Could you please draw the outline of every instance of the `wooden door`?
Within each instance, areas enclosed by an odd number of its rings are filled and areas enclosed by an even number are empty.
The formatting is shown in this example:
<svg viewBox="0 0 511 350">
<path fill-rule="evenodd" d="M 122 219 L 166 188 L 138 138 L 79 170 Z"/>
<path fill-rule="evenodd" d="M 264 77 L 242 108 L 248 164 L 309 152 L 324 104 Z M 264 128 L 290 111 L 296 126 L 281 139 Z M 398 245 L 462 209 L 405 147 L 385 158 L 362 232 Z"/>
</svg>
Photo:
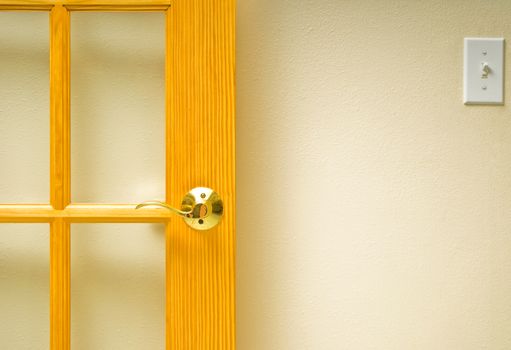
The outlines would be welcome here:
<svg viewBox="0 0 511 350">
<path fill-rule="evenodd" d="M 235 157 L 234 43 L 235 7 L 234 0 L 74 0 L 64 1 L 42 0 L 0 0 L 0 11 L 48 11 L 50 21 L 50 104 L 49 108 L 50 142 L 50 197 L 47 203 L 24 203 L 8 204 L 0 198 L 0 223 L 47 223 L 50 228 L 50 323 L 49 349 L 54 350 L 70 349 L 70 240 L 72 236 L 71 223 L 164 223 L 166 227 L 165 247 L 166 349 L 209 349 L 226 350 L 235 348 Z M 70 112 L 70 17 L 74 11 L 163 11 L 166 17 L 166 85 L 166 203 L 178 207 L 184 194 L 194 187 L 209 187 L 217 191 L 223 199 L 224 215 L 219 225 L 209 231 L 194 231 L 181 220 L 167 211 L 155 208 L 135 209 L 136 203 L 113 204 L 109 203 L 73 203 L 71 196 L 70 122 L 73 117 Z"/>
</svg>

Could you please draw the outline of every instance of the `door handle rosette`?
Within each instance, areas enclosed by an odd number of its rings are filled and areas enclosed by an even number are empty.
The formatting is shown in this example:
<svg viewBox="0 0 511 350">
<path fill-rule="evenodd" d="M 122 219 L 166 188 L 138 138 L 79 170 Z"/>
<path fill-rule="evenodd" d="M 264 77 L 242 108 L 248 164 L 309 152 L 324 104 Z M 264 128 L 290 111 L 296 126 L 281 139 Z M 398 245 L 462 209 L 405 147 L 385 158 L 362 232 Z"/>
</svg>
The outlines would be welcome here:
<svg viewBox="0 0 511 350">
<path fill-rule="evenodd" d="M 182 200 L 181 209 L 175 208 L 163 202 L 154 200 L 141 203 L 137 205 L 135 209 L 139 209 L 148 206 L 157 206 L 167 209 L 183 218 L 187 225 L 196 230 L 208 230 L 218 225 L 223 215 L 223 203 L 218 193 L 209 188 L 203 187 L 198 187 L 189 191 Z"/>
</svg>

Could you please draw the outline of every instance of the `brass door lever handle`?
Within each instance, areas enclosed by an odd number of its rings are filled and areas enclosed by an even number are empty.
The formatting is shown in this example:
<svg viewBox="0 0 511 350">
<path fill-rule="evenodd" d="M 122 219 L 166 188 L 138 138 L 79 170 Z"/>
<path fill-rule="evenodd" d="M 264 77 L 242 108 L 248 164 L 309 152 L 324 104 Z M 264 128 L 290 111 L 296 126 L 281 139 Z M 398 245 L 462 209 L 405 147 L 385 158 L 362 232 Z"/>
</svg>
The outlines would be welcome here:
<svg viewBox="0 0 511 350">
<path fill-rule="evenodd" d="M 185 211 L 177 209 L 165 203 L 160 201 L 152 200 L 153 201 L 148 201 L 138 204 L 135 209 L 139 209 L 146 206 L 157 206 L 165 208 L 171 211 L 180 216 L 184 217 L 187 215 L 192 213 L 193 211 L 192 209 Z"/>
<path fill-rule="evenodd" d="M 139 209 L 148 206 L 157 206 L 165 208 L 182 217 L 185 222 L 191 227 L 196 230 L 208 230 L 218 225 L 223 215 L 223 203 L 217 192 L 209 188 L 201 187 L 197 187 L 188 192 L 181 202 L 181 209 L 175 208 L 163 202 L 154 200 L 141 203 L 137 205 L 135 209 Z"/>
</svg>

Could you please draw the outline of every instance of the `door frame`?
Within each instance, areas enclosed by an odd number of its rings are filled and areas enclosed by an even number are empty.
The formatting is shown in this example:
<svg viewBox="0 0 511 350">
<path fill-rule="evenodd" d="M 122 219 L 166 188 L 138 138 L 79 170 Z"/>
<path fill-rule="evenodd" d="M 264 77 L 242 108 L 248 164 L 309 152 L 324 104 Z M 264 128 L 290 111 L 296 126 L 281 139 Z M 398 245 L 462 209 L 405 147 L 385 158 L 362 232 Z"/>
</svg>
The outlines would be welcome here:
<svg viewBox="0 0 511 350">
<path fill-rule="evenodd" d="M 41 0 L 0 0 L 0 11 L 50 11 L 50 203 L 32 204 L 0 204 L 0 223 L 50 223 L 50 350 L 70 350 L 70 223 L 103 223 L 162 222 L 166 224 L 166 349 L 205 349 L 228 350 L 235 349 L 235 247 L 235 0 L 71 0 L 63 1 Z M 179 204 L 184 194 L 194 187 L 210 187 L 221 195 L 224 206 L 224 217 L 218 226 L 208 231 L 195 232 L 182 221 L 159 209 L 135 210 L 135 204 L 71 203 L 70 171 L 70 13 L 74 11 L 164 11 L 166 17 L 166 202 L 175 206 Z"/>
</svg>

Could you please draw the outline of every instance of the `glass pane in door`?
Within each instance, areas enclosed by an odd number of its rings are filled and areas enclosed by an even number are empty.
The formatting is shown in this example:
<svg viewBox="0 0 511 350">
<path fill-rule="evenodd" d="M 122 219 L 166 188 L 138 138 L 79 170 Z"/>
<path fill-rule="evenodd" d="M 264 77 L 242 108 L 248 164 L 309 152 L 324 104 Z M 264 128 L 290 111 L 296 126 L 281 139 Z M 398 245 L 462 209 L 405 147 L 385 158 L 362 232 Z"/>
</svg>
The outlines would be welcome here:
<svg viewBox="0 0 511 350">
<path fill-rule="evenodd" d="M 49 224 L 0 224 L 0 349 L 18 349 L 47 350 L 49 346 Z"/>
<path fill-rule="evenodd" d="M 161 350 L 165 349 L 165 235 L 164 224 L 72 224 L 71 230 L 71 348 L 75 350 L 105 349 L 142 350 L 140 349 Z"/>
<path fill-rule="evenodd" d="M 71 13 L 71 130 L 72 198 L 73 202 L 135 203 L 150 199 L 164 199 L 165 165 L 165 81 L 164 73 L 165 51 L 165 15 L 161 13 Z"/>
<path fill-rule="evenodd" d="M 0 12 L 0 203 L 47 203 L 49 199 L 49 24 L 48 12 Z"/>
</svg>

